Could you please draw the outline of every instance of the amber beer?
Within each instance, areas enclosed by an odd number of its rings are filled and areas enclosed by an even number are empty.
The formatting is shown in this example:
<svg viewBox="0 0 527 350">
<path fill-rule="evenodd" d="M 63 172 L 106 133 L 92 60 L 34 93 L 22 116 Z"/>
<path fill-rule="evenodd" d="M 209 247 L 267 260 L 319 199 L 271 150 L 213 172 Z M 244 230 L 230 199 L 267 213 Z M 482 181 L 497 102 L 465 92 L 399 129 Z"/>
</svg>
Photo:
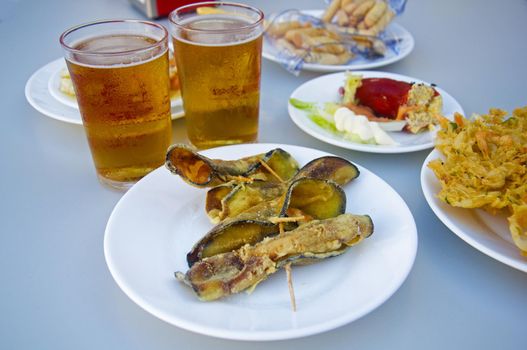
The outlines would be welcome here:
<svg viewBox="0 0 527 350">
<path fill-rule="evenodd" d="M 221 145 L 255 141 L 257 137 L 259 108 L 261 53 L 262 44 L 261 13 L 254 14 L 235 12 L 224 4 L 215 7 L 216 13 L 204 15 L 175 15 L 180 9 L 176 10 L 171 16 L 173 42 L 180 81 L 189 140 L 198 148 L 208 148 Z"/>
<path fill-rule="evenodd" d="M 88 141 L 96 169 L 101 181 L 114 187 L 127 187 L 151 171 L 163 164 L 167 148 L 171 141 L 171 114 L 170 107 L 167 45 L 155 47 L 158 40 L 148 36 L 127 33 L 97 36 L 76 42 L 72 47 L 74 53 L 66 59 L 68 67 L 74 87 Z M 134 53 L 127 54 L 120 56 L 120 52 Z"/>
</svg>

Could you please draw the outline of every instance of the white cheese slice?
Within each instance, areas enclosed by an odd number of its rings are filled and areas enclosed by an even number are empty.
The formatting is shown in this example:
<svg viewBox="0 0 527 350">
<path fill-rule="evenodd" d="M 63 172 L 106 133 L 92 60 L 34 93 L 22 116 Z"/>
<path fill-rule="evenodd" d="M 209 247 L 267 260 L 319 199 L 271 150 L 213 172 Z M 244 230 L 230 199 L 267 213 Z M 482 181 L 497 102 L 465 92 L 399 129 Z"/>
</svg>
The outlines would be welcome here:
<svg viewBox="0 0 527 350">
<path fill-rule="evenodd" d="M 358 115 L 346 107 L 341 107 L 336 110 L 333 117 L 336 129 L 356 137 L 363 142 L 368 142 L 375 141 L 376 144 L 383 145 L 398 145 L 382 128 L 377 122 L 370 122 L 366 116 L 362 115 Z"/>
<path fill-rule="evenodd" d="M 375 122 L 370 122 L 370 126 L 374 136 L 375 140 L 376 143 L 380 145 L 397 145 L 397 141 L 396 143 L 379 125 L 379 123 Z"/>
</svg>

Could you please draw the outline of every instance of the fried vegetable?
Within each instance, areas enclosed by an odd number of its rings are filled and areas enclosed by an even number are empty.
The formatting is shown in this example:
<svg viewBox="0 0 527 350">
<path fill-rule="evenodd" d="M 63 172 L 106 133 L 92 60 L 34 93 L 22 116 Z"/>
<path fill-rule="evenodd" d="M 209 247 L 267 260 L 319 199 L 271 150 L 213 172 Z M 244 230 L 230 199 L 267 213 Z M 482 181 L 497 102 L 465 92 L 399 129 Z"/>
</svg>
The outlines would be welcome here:
<svg viewBox="0 0 527 350">
<path fill-rule="evenodd" d="M 243 184 L 235 184 L 219 186 L 211 189 L 207 192 L 206 201 L 206 212 L 212 222 L 217 223 L 227 218 L 231 218 L 235 217 L 246 210 L 262 202 L 281 196 L 287 188 L 287 183 L 279 183 L 255 180 L 251 183 Z"/>
<path fill-rule="evenodd" d="M 294 178 L 297 179 L 303 177 L 332 180 L 341 186 L 358 177 L 360 173 L 357 167 L 346 159 L 334 156 L 324 156 L 311 161 L 301 168 Z"/>
<path fill-rule="evenodd" d="M 222 208 L 222 202 L 238 185 L 234 183 L 227 183 L 229 184 L 224 184 L 214 187 L 207 191 L 206 199 L 205 203 L 205 207 L 207 214 L 213 223 L 216 223 L 220 221 L 221 214 Z"/>
<path fill-rule="evenodd" d="M 229 221 L 221 224 L 215 227 L 204 236 L 201 240 L 196 243 L 192 249 L 187 255 L 187 261 L 190 266 L 203 258 L 234 250 L 246 244 L 254 244 L 262 240 L 266 237 L 274 235 L 279 232 L 279 227 L 269 221 L 265 220 L 239 219 Z"/>
<path fill-rule="evenodd" d="M 255 181 L 251 183 L 235 185 L 230 186 L 231 190 L 228 192 L 225 186 L 211 189 L 207 194 L 206 203 L 206 210 L 208 215 L 212 222 L 217 223 L 227 218 L 234 217 L 259 203 L 273 199 L 283 194 L 291 183 L 283 183 L 259 181 Z M 301 168 L 291 181 L 304 177 L 308 178 L 325 179 L 335 181 L 338 185 L 343 185 L 360 175 L 357 167 L 347 160 L 336 156 L 326 156 L 315 159 L 311 161 Z"/>
<path fill-rule="evenodd" d="M 508 211 L 509 228 L 514 242 L 523 254 L 527 254 L 527 106 L 513 111 L 512 116 L 508 116 L 506 111 L 491 108 L 489 114 L 477 116 L 470 121 L 457 113 L 454 124 L 445 118 L 441 122 L 442 129 L 437 133 L 436 148 L 443 154 L 444 158 L 431 161 L 428 166 L 435 174 L 442 186 L 438 196 L 441 200 L 454 207 L 471 208 L 481 208 L 491 213 L 496 213 L 502 210 Z"/>
<path fill-rule="evenodd" d="M 281 217 L 292 216 L 297 216 L 299 213 L 310 218 L 321 219 L 325 219 L 337 216 L 345 212 L 346 206 L 346 197 L 344 191 L 337 185 L 333 181 L 307 178 L 302 178 L 295 181 L 289 186 L 280 214 Z"/>
<path fill-rule="evenodd" d="M 273 219 L 278 217 L 301 216 L 305 218 L 301 222 L 317 219 L 324 219 L 337 216 L 343 213 L 346 207 L 346 199 L 345 194 L 338 184 L 329 180 L 302 178 L 294 181 L 290 184 L 285 193 L 271 200 L 261 202 L 251 207 L 233 218 L 229 218 L 217 225 L 195 244 L 191 251 L 187 255 L 187 261 L 190 266 L 203 258 L 236 249 L 246 244 L 253 244 L 268 236 L 279 233 L 279 227 Z M 297 222 L 290 222 L 285 225 L 285 230 L 291 230 L 297 226 Z"/>
<path fill-rule="evenodd" d="M 210 159 L 200 154 L 189 146 L 181 144 L 177 144 L 171 146 L 167 152 L 165 166 L 173 173 L 181 176 L 183 180 L 192 185 L 198 187 L 212 187 L 232 181 L 251 181 L 256 179 L 274 182 L 290 179 L 297 172 L 299 167 L 297 162 L 292 158 L 290 154 L 279 148 L 270 151 L 266 153 L 243 158 L 236 160 L 229 160 Z"/>
<path fill-rule="evenodd" d="M 255 245 L 245 245 L 237 250 L 213 256 L 202 260 L 193 265 L 186 273 L 176 272 L 176 278 L 191 286 L 199 298 L 204 301 L 215 300 L 245 290 L 254 286 L 265 279 L 287 263 L 309 259 L 322 259 L 344 253 L 348 248 L 359 243 L 373 233 L 373 223 L 370 217 L 348 214 L 344 214 L 334 218 L 318 221 L 313 221 L 298 228 L 275 237 L 267 238 Z"/>
</svg>

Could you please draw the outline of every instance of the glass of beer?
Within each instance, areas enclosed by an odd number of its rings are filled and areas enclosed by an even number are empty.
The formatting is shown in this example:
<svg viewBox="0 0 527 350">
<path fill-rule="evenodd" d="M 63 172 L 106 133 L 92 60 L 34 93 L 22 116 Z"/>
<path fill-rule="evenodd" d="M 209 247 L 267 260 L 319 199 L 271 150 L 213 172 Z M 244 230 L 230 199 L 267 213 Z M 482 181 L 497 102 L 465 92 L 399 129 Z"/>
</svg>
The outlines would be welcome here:
<svg viewBox="0 0 527 350">
<path fill-rule="evenodd" d="M 171 141 L 171 111 L 169 91 L 168 32 L 163 26 L 151 22 L 136 20 L 109 20 L 85 24 L 69 29 L 61 35 L 60 40 L 74 88 L 84 127 L 99 180 L 104 184 L 117 189 L 127 189 L 145 175 L 163 164 L 167 149 Z"/>
<path fill-rule="evenodd" d="M 171 32 L 180 82 L 188 136 L 191 143 L 201 149 L 230 144 L 252 142 L 256 140 L 258 131 L 263 14 L 259 9 L 240 4 L 221 2 L 202 2 L 181 7 L 173 11 L 169 17 Z"/>
</svg>

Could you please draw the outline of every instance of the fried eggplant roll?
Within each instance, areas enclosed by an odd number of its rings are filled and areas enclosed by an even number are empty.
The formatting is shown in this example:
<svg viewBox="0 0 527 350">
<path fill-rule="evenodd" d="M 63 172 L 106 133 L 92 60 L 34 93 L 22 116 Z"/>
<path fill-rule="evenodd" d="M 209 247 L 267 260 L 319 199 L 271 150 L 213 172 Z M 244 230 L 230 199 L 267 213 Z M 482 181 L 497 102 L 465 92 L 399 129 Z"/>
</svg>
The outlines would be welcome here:
<svg viewBox="0 0 527 350">
<path fill-rule="evenodd" d="M 255 205 L 233 218 L 228 218 L 214 227 L 202 238 L 198 241 L 187 255 L 187 260 L 190 266 L 203 258 L 234 250 L 246 244 L 254 244 L 269 236 L 277 234 L 279 229 L 276 219 L 290 217 L 298 217 L 292 222 L 284 222 L 284 230 L 292 230 L 302 223 L 316 219 L 325 219 L 337 216 L 345 212 L 346 206 L 346 196 L 341 187 L 333 181 L 317 179 L 302 178 L 293 181 L 282 195 L 271 200 L 262 202 Z"/>
<path fill-rule="evenodd" d="M 213 188 L 208 191 L 206 201 L 206 212 L 212 222 L 217 223 L 228 218 L 234 217 L 254 206 L 262 202 L 270 200 L 283 194 L 291 184 L 284 182 L 253 181 L 252 183 L 240 184 L 227 184 L 218 186 Z M 326 156 L 312 160 L 299 170 L 290 182 L 300 178 L 313 178 L 318 179 L 331 180 L 342 186 L 360 175 L 357 167 L 347 160 L 336 156 Z"/>
<path fill-rule="evenodd" d="M 278 270 L 287 263 L 309 259 L 318 260 L 342 254 L 350 247 L 357 244 L 373 233 L 373 223 L 370 217 L 366 215 L 343 214 L 337 217 L 324 220 L 316 220 L 301 226 L 296 229 L 274 237 L 268 238 L 254 245 L 246 245 L 234 251 L 213 256 L 202 260 L 193 265 L 186 273 L 179 272 L 175 273 L 176 278 L 192 287 L 198 298 L 204 301 L 208 301 L 217 299 L 252 288 Z"/>
<path fill-rule="evenodd" d="M 287 152 L 279 148 L 271 150 L 269 152 L 235 160 L 229 160 L 211 159 L 200 154 L 191 147 L 183 144 L 177 144 L 170 147 L 167 152 L 165 164 L 169 171 L 180 176 L 183 180 L 192 185 L 198 187 L 213 187 L 233 181 L 240 181 L 263 180 L 272 182 L 289 180 L 297 173 L 299 166 L 295 159 Z"/>
</svg>

